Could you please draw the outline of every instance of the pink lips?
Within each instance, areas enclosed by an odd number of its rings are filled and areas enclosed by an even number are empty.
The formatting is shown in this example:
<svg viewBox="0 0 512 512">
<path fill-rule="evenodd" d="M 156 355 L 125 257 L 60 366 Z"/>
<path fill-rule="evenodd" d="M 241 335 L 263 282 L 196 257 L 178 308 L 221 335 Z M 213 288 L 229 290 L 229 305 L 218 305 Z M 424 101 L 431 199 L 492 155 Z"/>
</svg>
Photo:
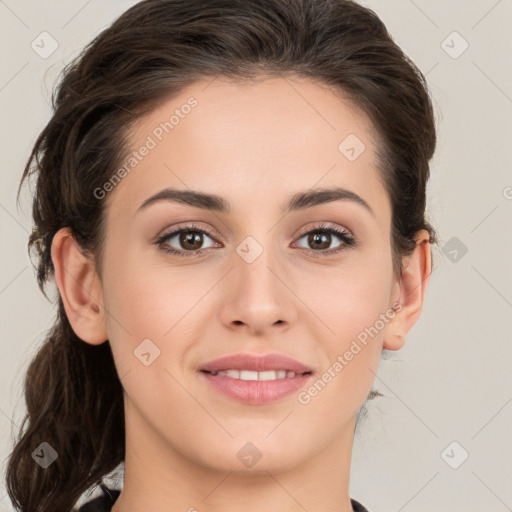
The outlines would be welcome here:
<svg viewBox="0 0 512 512">
<path fill-rule="evenodd" d="M 236 400 L 249 404 L 264 404 L 287 396 L 297 391 L 312 379 L 313 370 L 295 360 L 279 354 L 271 354 L 261 357 L 257 357 L 247 354 L 237 354 L 209 362 L 200 368 L 200 373 L 213 388 L 225 395 Z M 225 371 L 231 369 L 246 370 L 259 372 L 271 370 L 283 370 L 295 372 L 295 377 L 280 378 L 273 380 L 258 380 L 248 381 L 220 375 L 215 375 L 207 372 Z"/>
<path fill-rule="evenodd" d="M 303 373 L 312 372 L 312 369 L 291 358 L 275 353 L 257 357 L 249 354 L 240 353 L 211 361 L 200 367 L 200 370 L 211 371 L 216 371 L 232 369 L 257 371 L 276 370 L 283 369 L 289 371 L 293 371 L 296 373 Z"/>
</svg>

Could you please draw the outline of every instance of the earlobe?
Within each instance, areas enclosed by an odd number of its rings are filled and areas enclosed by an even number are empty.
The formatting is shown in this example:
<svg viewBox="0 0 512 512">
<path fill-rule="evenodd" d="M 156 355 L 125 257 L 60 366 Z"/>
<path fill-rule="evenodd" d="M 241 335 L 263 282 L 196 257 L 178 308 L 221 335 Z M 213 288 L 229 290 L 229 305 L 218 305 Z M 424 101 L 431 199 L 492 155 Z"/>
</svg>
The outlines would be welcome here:
<svg viewBox="0 0 512 512">
<path fill-rule="evenodd" d="M 88 343 L 98 345 L 104 342 L 108 339 L 103 311 L 101 284 L 96 273 L 94 263 L 83 255 L 73 237 L 70 228 L 66 227 L 59 230 L 55 235 L 52 242 L 51 255 L 55 270 L 55 280 L 69 321 L 74 331 L 79 338 Z"/>
<path fill-rule="evenodd" d="M 412 254 L 404 259 L 405 263 L 399 283 L 397 285 L 399 289 L 399 309 L 395 317 L 388 327 L 383 345 L 383 348 L 390 350 L 398 350 L 402 348 L 405 343 L 407 335 L 419 318 L 422 308 L 426 289 L 431 272 L 431 257 L 429 235 L 426 230 L 421 230 L 416 237 L 416 246 Z"/>
</svg>

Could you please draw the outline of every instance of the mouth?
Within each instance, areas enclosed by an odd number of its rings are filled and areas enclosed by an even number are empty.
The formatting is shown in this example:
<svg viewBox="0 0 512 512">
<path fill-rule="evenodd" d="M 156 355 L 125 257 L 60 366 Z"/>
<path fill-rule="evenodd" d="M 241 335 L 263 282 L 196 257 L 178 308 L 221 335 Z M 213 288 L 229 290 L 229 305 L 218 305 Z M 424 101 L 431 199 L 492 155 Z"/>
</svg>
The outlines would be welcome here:
<svg viewBox="0 0 512 512">
<path fill-rule="evenodd" d="M 201 370 L 199 374 L 207 384 L 209 388 L 213 390 L 220 396 L 241 403 L 249 405 L 262 405 L 291 397 L 312 380 L 313 372 L 309 371 L 300 373 L 289 370 L 268 370 L 259 372 L 248 370 L 229 369 L 212 371 Z"/>
<path fill-rule="evenodd" d="M 286 369 L 259 371 L 248 370 L 229 369 L 225 370 L 211 371 L 205 370 L 201 370 L 201 372 L 214 376 L 220 376 L 243 381 L 271 381 L 287 379 L 292 379 L 306 375 L 312 375 L 313 371 L 300 372 L 296 372 L 292 370 Z"/>
<path fill-rule="evenodd" d="M 312 373 L 313 369 L 294 359 L 278 353 L 271 353 L 263 355 L 255 355 L 248 353 L 238 353 L 207 362 L 200 367 L 199 370 L 213 373 L 217 372 L 229 372 L 230 375 L 237 375 L 233 372 L 237 371 L 242 374 L 242 379 L 256 380 L 255 372 L 262 375 L 263 379 L 271 377 L 273 379 L 277 378 L 267 372 L 271 371 L 279 373 L 280 378 L 286 378 L 289 372 L 293 372 L 296 374 Z M 239 375 L 233 378 L 240 378 Z"/>
<path fill-rule="evenodd" d="M 289 396 L 304 386 L 312 379 L 313 369 L 294 359 L 278 353 L 271 353 L 264 355 L 256 355 L 248 353 L 239 353 L 211 361 L 199 368 L 199 375 L 209 384 L 210 388 L 220 393 L 220 395 L 247 404 L 259 405 L 271 402 Z"/>
</svg>

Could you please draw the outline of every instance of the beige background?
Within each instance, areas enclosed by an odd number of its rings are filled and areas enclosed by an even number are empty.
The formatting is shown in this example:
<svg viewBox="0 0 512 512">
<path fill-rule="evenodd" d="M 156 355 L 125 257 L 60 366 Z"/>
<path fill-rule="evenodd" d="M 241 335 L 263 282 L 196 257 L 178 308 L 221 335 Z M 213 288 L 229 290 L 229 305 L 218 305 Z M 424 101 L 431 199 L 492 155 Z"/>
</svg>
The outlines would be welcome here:
<svg viewBox="0 0 512 512">
<path fill-rule="evenodd" d="M 361 2 L 375 10 L 385 23 L 396 41 L 426 74 L 433 95 L 438 122 L 439 141 L 429 186 L 428 214 L 441 239 L 422 317 L 410 334 L 405 348 L 381 363 L 374 387 L 387 396 L 373 402 L 355 440 L 350 493 L 374 512 L 512 511 L 512 337 L 511 333 L 512 303 L 512 166 L 510 148 L 512 140 L 512 0 L 369 0 Z M 134 1 L 64 0 L 0 0 L 0 42 L 1 46 L 0 91 L 1 116 L 0 131 L 0 221 L 2 241 L 0 283 L 1 347 L 0 368 L 0 453 L 3 478 L 12 432 L 23 416 L 22 381 L 24 372 L 55 311 L 40 293 L 25 247 L 31 227 L 29 192 L 26 186 L 20 210 L 15 205 L 16 189 L 31 145 L 49 117 L 49 94 L 62 66 Z M 55 53 L 42 59 L 30 45 L 45 30 L 59 43 Z M 12 511 L 2 480 L 0 487 L 0 511 Z M 449 467 L 459 464 L 465 449 L 470 457 L 456 469 Z"/>
</svg>

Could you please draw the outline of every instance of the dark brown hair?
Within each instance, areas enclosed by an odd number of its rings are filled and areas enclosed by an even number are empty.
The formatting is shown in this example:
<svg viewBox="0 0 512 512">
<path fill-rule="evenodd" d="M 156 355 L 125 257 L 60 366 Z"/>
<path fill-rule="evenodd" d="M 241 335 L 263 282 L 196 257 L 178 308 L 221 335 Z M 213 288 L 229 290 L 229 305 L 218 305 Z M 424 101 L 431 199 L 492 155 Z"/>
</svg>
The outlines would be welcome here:
<svg viewBox="0 0 512 512">
<path fill-rule="evenodd" d="M 46 298 L 45 283 L 55 274 L 50 251 L 55 232 L 67 226 L 86 255 L 95 259 L 100 277 L 105 234 L 103 222 L 105 201 L 97 199 L 93 191 L 110 179 L 128 149 L 128 135 L 133 123 L 167 99 L 198 79 L 224 77 L 238 81 L 250 81 L 262 76 L 295 76 L 313 79 L 343 93 L 369 117 L 379 137 L 380 176 L 392 202 L 391 245 L 395 272 L 400 276 L 402 256 L 410 254 L 415 246 L 415 233 L 426 228 L 432 243 L 437 242 L 435 231 L 425 219 L 426 187 L 437 135 L 426 78 L 395 43 L 376 13 L 349 0 L 146 0 L 134 5 L 87 46 L 78 58 L 66 67 L 52 97 L 54 114 L 37 139 L 25 167 L 18 194 L 25 179 L 37 175 L 33 205 L 34 226 L 27 248 L 36 252 L 38 284 Z M 28 411 L 9 459 L 6 477 L 8 493 L 16 509 L 25 512 L 68 512 L 85 491 L 124 461 L 125 447 L 123 393 L 108 342 L 95 347 L 79 339 L 69 324 L 60 295 L 55 320 L 28 369 L 23 387 Z M 45 441 L 58 453 L 58 458 L 45 470 L 32 459 L 32 452 Z"/>
</svg>

